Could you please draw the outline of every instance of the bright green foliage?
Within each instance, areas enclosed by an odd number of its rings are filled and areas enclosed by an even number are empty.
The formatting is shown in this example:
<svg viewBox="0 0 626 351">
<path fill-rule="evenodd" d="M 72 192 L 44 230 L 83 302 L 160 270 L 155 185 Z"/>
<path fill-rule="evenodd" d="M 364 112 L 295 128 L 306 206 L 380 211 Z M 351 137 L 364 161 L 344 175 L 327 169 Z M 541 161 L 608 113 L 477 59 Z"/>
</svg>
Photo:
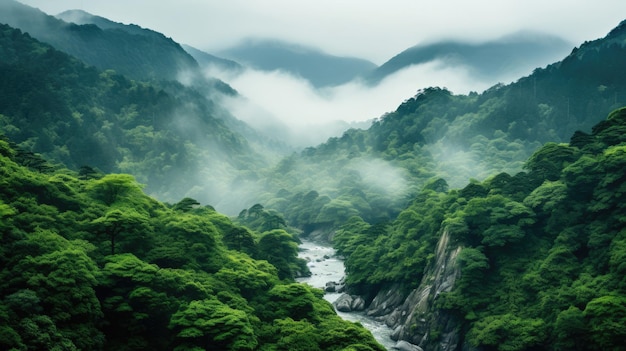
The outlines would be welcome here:
<svg viewBox="0 0 626 351">
<path fill-rule="evenodd" d="M 191 301 L 188 305 L 172 315 L 169 326 L 176 334 L 177 340 L 174 350 L 187 350 L 196 347 L 200 349 L 243 350 L 253 350 L 257 345 L 257 341 L 254 335 L 254 331 L 245 312 L 231 308 L 217 300 L 209 300 Z"/>
<path fill-rule="evenodd" d="M 540 319 L 523 319 L 512 314 L 506 314 L 504 315 L 493 315 L 477 321 L 468 333 L 469 342 L 475 346 L 483 345 L 494 347 L 502 351 L 518 351 L 530 349 L 541 343 L 545 337 L 544 322 Z"/>
<path fill-rule="evenodd" d="M 209 98 L 212 87 L 183 86 L 175 82 L 145 83 L 132 81 L 112 71 L 98 71 L 6 25 L 0 28 L 0 128 L 11 140 L 0 138 L 0 346 L 4 349 L 101 349 L 122 350 L 206 348 L 274 350 L 278 349 L 365 350 L 381 349 L 361 326 L 340 320 L 319 291 L 293 283 L 294 274 L 307 272 L 302 260 L 298 260 L 296 231 L 333 233 L 338 252 L 345 256 L 350 289 L 372 296 L 381 288 L 398 285 L 408 290 L 418 285 L 435 261 L 439 241 L 461 248 L 456 264 L 461 273 L 452 291 L 438 295 L 435 304 L 461 321 L 462 340 L 485 350 L 567 349 L 623 349 L 626 239 L 625 159 L 626 109 L 616 110 L 587 133 L 578 131 L 563 145 L 576 129 L 588 130 L 598 119 L 624 102 L 626 76 L 624 67 L 624 23 L 603 40 L 585 43 L 560 63 L 538 70 L 510 85 L 497 85 L 481 94 L 457 95 L 443 88 L 425 88 L 364 130 L 355 129 L 279 161 L 274 167 L 262 169 L 264 158 L 253 152 L 241 132 L 247 129 Z M 198 206 L 207 199 L 241 209 L 255 203 L 232 222 L 208 206 Z M 235 190 L 258 188 L 267 189 L 242 205 L 236 193 L 220 191 L 226 184 Z M 145 195 L 139 181 L 151 192 L 176 204 L 168 207 Z M 81 170 L 76 174 L 57 163 Z M 429 347 L 439 343 L 434 332 Z"/>
<path fill-rule="evenodd" d="M 170 208 L 147 196 L 133 177 L 122 173 L 82 178 L 66 169 L 40 171 L 18 164 L 25 160 L 6 142 L 0 157 L 0 241 L 0 348 L 10 350 L 179 350 L 186 349 L 253 350 L 299 349 L 341 349 L 354 344 L 351 335 L 359 335 L 359 342 L 370 346 L 370 350 L 383 350 L 364 328 L 342 320 L 322 297 L 323 291 L 293 283 L 293 274 L 306 268 L 297 257 L 297 238 L 282 229 L 273 229 L 262 234 L 235 224 L 227 217 L 185 199 Z M 338 335 L 331 348 L 326 347 L 319 336 L 326 334 Z"/>
<path fill-rule="evenodd" d="M 533 349 L 562 350 L 623 349 L 626 283 L 624 277 L 626 207 L 625 188 L 626 151 L 623 141 L 613 132 L 626 123 L 624 109 L 594 128 L 592 133 L 570 145 L 549 144 L 537 151 L 527 163 L 528 172 L 511 176 L 502 172 L 481 182 L 472 180 L 464 189 L 438 192 L 428 187 L 390 223 L 373 225 L 359 217 L 351 217 L 337 232 L 333 240 L 339 252 L 346 256 L 347 281 L 353 290 L 368 293 L 393 284 L 410 287 L 422 280 L 424 271 L 432 262 L 437 241 L 444 238 L 451 247 L 462 246 L 456 262 L 460 272 L 453 289 L 438 296 L 437 306 L 462 320 L 467 344 L 491 350 L 526 350 Z"/>
<path fill-rule="evenodd" d="M 204 82 L 196 86 L 185 86 L 173 81 L 162 81 L 158 76 L 177 77 L 179 64 L 188 59 L 197 69 L 196 62 L 175 43 L 161 36 L 156 40 L 118 30 L 103 31 L 94 26 L 69 25 L 50 16 L 36 20 L 27 14 L 10 18 L 28 26 L 41 21 L 55 28 L 43 34 L 39 26 L 21 31 L 3 24 L 0 28 L 0 123 L 1 132 L 22 147 L 19 156 L 25 166 L 42 171 L 52 169 L 51 163 L 61 163 L 70 168 L 83 170 L 83 177 L 98 177 L 99 171 L 131 173 L 152 193 L 167 201 L 177 201 L 185 195 L 206 203 L 235 201 L 238 209 L 241 204 L 212 186 L 240 174 L 250 174 L 265 162 L 265 157 L 253 150 L 243 134 L 250 130 L 210 98 L 222 93 L 233 94 L 234 90 L 220 82 Z M 89 66 L 75 58 L 33 39 L 36 33 L 47 37 L 45 41 L 54 43 L 89 62 Z M 136 79 L 157 79 L 150 83 L 131 80 L 120 74 L 125 72 Z M 115 194 L 101 192 L 102 201 L 110 202 Z M 21 5 L 16 2 L 5 2 L 3 6 Z M 107 46 L 105 55 L 94 54 Z M 265 146 L 256 136 L 250 140 Z M 117 70 L 100 71 L 93 66 Z M 167 42 L 166 47 L 153 47 L 160 43 Z M 141 54 L 130 61 L 128 55 L 134 55 Z M 131 42 L 144 47 L 140 51 Z M 156 61 L 160 67 L 154 72 Z M 95 51 L 88 48 L 97 46 Z"/>
<path fill-rule="evenodd" d="M 283 279 L 295 276 L 298 272 L 303 273 L 308 271 L 305 261 L 298 258 L 298 247 L 296 238 L 282 229 L 277 229 L 262 234 L 258 244 L 258 251 L 257 258 L 268 261 L 278 269 L 278 276 Z"/>
<path fill-rule="evenodd" d="M 583 316 L 588 320 L 590 328 L 590 339 L 596 345 L 604 350 L 619 350 L 623 348 L 623 341 L 626 336 L 626 297 L 622 296 L 603 296 L 596 298 L 589 302 L 583 312 Z"/>
</svg>

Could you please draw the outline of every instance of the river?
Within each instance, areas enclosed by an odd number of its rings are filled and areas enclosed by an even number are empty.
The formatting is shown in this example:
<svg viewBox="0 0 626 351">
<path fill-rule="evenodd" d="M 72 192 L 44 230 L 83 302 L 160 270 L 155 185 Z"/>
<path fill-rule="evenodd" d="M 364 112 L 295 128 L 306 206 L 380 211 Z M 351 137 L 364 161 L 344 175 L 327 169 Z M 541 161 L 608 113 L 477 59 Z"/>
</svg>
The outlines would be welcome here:
<svg viewBox="0 0 626 351">
<path fill-rule="evenodd" d="M 323 289 L 328 281 L 338 282 L 345 276 L 345 270 L 343 261 L 335 256 L 335 250 L 331 247 L 308 241 L 303 240 L 300 246 L 300 257 L 309 261 L 308 266 L 312 274 L 311 277 L 298 278 L 297 281 L 308 284 L 314 287 Z M 390 337 L 391 329 L 384 323 L 375 320 L 369 317 L 363 312 L 355 312 L 347 313 L 336 311 L 343 319 L 360 323 L 370 331 L 379 343 L 389 350 L 396 344 Z M 330 293 L 326 292 L 324 298 L 328 301 L 332 303 L 342 294 L 338 293 Z"/>
</svg>

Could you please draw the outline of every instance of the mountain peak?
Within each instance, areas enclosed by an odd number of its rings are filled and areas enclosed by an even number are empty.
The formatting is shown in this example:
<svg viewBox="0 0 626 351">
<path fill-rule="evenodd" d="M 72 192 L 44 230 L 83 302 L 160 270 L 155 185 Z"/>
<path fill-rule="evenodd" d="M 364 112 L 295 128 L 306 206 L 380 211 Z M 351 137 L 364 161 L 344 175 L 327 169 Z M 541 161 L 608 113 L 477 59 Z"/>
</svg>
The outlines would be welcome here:
<svg viewBox="0 0 626 351">
<path fill-rule="evenodd" d="M 234 47 L 221 51 L 219 55 L 248 65 L 253 68 L 268 71 L 282 70 L 296 75 L 308 80 L 312 84 L 317 87 L 332 86 L 343 84 L 355 78 L 376 68 L 375 64 L 364 59 L 331 55 L 317 48 L 270 38 L 247 38 Z"/>
<path fill-rule="evenodd" d="M 607 36 L 608 37 L 612 37 L 626 34 L 626 20 L 623 20 L 618 26 L 611 30 Z"/>
</svg>

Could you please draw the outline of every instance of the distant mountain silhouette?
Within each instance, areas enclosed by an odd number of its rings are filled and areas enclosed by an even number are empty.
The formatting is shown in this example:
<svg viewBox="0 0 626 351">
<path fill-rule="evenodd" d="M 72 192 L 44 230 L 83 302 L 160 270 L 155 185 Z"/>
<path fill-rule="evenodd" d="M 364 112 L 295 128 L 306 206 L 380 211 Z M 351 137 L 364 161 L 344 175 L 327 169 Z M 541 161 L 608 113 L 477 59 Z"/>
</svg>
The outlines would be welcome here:
<svg viewBox="0 0 626 351">
<path fill-rule="evenodd" d="M 176 79 L 180 72 L 198 70 L 198 64 L 179 44 L 159 33 L 141 28 L 135 25 L 124 25 L 85 13 L 75 12 L 66 13 L 60 17 L 78 21 L 79 23 L 69 23 L 49 15 L 39 10 L 12 0 L 1 0 L 0 5 L 0 21 L 28 33 L 34 38 L 52 45 L 56 48 L 72 55 L 89 64 L 104 70 L 110 69 L 134 79 L 146 80 L 153 79 Z M 80 24 L 89 18 L 95 23 Z"/>
<path fill-rule="evenodd" d="M 282 41 L 269 39 L 249 39 L 236 46 L 218 53 L 220 56 L 232 59 L 253 68 L 268 71 L 280 70 L 297 75 L 309 81 L 314 87 L 335 86 L 345 83 L 376 68 L 376 64 L 363 59 L 348 57 L 341 57 L 328 54 L 318 49 Z"/>
<path fill-rule="evenodd" d="M 569 53 L 574 45 L 560 38 L 544 34 L 525 32 L 519 32 L 499 39 L 482 43 L 469 43 L 458 41 L 444 41 L 422 45 L 417 45 L 407 49 L 392 58 L 372 72 L 366 77 L 369 82 L 375 84 L 392 74 L 410 66 L 422 64 L 438 60 L 447 66 L 457 66 L 461 65 L 469 68 L 471 74 L 479 78 L 512 79 L 529 73 L 533 69 L 561 59 Z"/>
<path fill-rule="evenodd" d="M 56 17 L 70 23 L 80 24 L 78 25 L 94 24 L 103 29 L 119 29 L 131 34 L 145 36 L 157 41 L 165 39 L 171 40 L 160 33 L 134 24 L 124 24 L 112 21 L 106 18 L 88 13 L 82 10 L 68 10 L 56 15 Z M 207 53 L 188 45 L 181 45 L 183 49 L 197 61 L 199 65 L 204 67 L 212 65 L 221 69 L 236 70 L 242 69 L 241 65 L 233 61 L 224 59 Z"/>
<path fill-rule="evenodd" d="M 213 55 L 201 50 L 188 45 L 183 44 L 182 47 L 199 63 L 201 67 L 213 67 L 226 70 L 238 72 L 243 70 L 243 66 L 237 62 L 219 57 Z"/>
</svg>

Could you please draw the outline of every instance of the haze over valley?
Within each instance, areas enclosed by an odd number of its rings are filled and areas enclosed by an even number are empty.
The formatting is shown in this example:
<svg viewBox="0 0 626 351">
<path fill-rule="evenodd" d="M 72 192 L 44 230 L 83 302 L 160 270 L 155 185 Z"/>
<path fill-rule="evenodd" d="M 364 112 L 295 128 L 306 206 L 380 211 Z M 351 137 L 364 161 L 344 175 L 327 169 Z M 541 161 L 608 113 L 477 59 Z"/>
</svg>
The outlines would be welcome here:
<svg viewBox="0 0 626 351">
<path fill-rule="evenodd" d="M 280 138 L 299 148 L 319 144 L 331 136 L 339 136 L 348 126 L 344 122 L 361 122 L 355 126 L 367 126 L 369 121 L 389 112 L 420 89 L 432 86 L 445 87 L 457 94 L 466 94 L 471 91 L 480 92 L 498 83 L 509 83 L 541 67 L 564 58 L 578 42 L 596 38 L 582 31 L 575 17 L 590 5 L 581 2 L 569 18 L 572 22 L 560 28 L 541 16 L 556 11 L 557 4 L 552 3 L 539 15 L 531 15 L 534 21 L 523 21 L 525 11 L 520 11 L 504 25 L 487 11 L 484 20 L 472 21 L 447 17 L 445 27 L 431 18 L 441 10 L 433 7 L 433 13 L 426 20 L 420 5 L 396 4 L 397 10 L 384 17 L 388 9 L 382 10 L 379 5 L 358 5 L 364 13 L 344 16 L 345 27 L 332 34 L 314 24 L 323 5 L 311 7 L 305 15 L 302 8 L 292 15 L 293 5 L 279 1 L 264 9 L 230 4 L 220 10 L 188 4 L 190 12 L 183 12 L 183 5 L 167 9 L 171 13 L 185 13 L 187 26 L 194 22 L 197 14 L 205 14 L 213 19 L 204 22 L 208 29 L 199 26 L 173 38 L 182 44 L 186 44 L 218 58 L 232 58 L 247 69 L 241 71 L 239 66 L 225 66 L 214 60 L 209 66 L 209 74 L 225 81 L 245 97 L 247 104 L 237 104 L 240 119 L 265 130 L 276 129 Z M 59 2 L 31 3 L 54 15 L 72 8 Z M 145 27 L 151 20 L 141 23 L 122 12 L 108 18 Z M 99 16 L 112 10 L 98 4 L 73 2 L 77 8 L 96 9 Z M 147 11 L 139 11 L 142 17 L 166 11 L 166 7 L 146 6 Z M 415 7 L 418 17 L 412 21 L 402 10 L 403 6 Z M 378 21 L 370 21 L 366 27 L 362 22 L 366 14 L 375 17 L 377 13 L 383 17 Z M 336 43 L 342 34 L 351 33 L 353 40 Z M 292 31 L 276 31 L 275 26 L 282 22 Z M 345 5 L 335 9 L 337 17 L 351 7 Z M 269 8 L 284 9 L 285 15 L 280 17 L 280 9 L 270 16 L 267 12 Z M 411 51 L 422 50 L 421 56 L 406 58 Z M 327 20 L 319 20 L 319 26 L 337 26 Z M 326 43 L 320 42 L 321 38 L 310 38 L 312 32 L 328 39 Z M 233 17 L 232 23 L 226 25 L 220 17 Z M 302 23 L 299 27 L 290 23 L 299 17 Z M 598 37 L 611 28 L 607 26 L 597 32 Z M 498 5 L 484 5 L 496 13 Z M 301 43 L 294 41 L 294 35 L 302 35 Z M 166 36 L 175 34 L 179 30 L 164 31 Z M 499 57 L 495 62 L 489 63 L 486 57 Z M 467 36 L 472 30 L 477 32 L 473 37 Z M 326 53 L 326 47 L 338 54 Z M 375 40 L 386 32 L 386 38 Z M 196 55 L 197 62 L 205 62 Z M 245 107 L 252 102 L 253 108 Z M 393 43 L 395 48 L 386 48 Z M 77 23 L 88 23 L 83 19 Z"/>
<path fill-rule="evenodd" d="M 539 2 L 447 1 L 427 4 L 402 0 L 383 2 L 328 1 L 208 2 L 0 0 L 0 350 L 232 350 L 429 351 L 624 350 L 626 307 L 626 25 L 624 1 Z"/>
</svg>

